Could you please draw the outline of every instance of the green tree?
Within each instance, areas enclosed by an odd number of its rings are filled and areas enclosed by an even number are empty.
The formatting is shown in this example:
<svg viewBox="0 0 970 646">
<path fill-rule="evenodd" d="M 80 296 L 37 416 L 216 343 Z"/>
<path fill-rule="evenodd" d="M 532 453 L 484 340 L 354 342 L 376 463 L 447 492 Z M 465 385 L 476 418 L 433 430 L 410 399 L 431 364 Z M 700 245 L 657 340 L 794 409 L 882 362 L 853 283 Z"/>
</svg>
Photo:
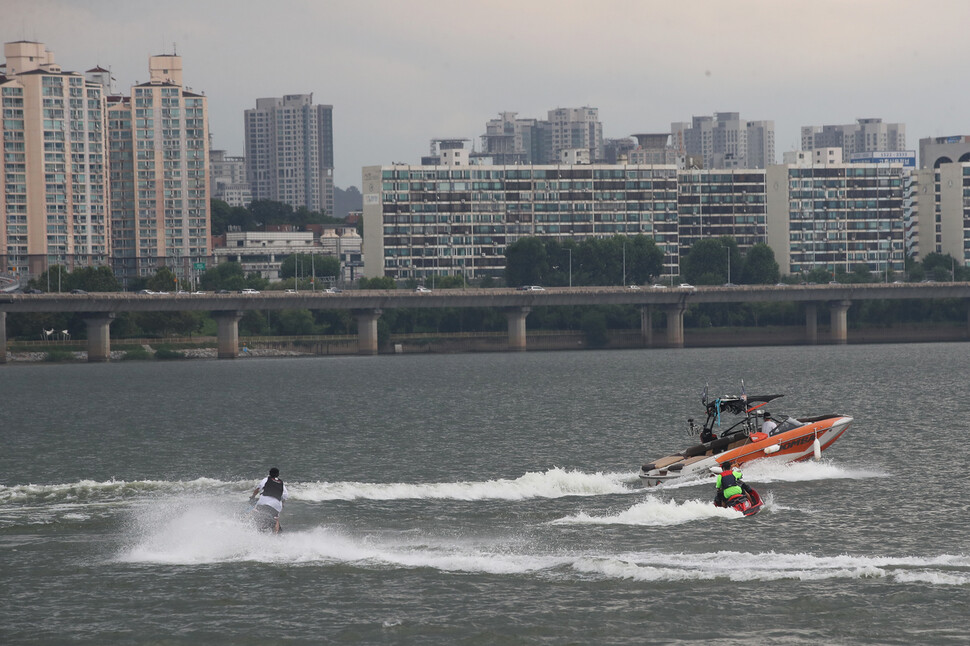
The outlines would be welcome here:
<svg viewBox="0 0 970 646">
<path fill-rule="evenodd" d="M 200 277 L 199 283 L 203 290 L 216 291 L 222 289 L 233 291 L 241 290 L 247 286 L 247 281 L 241 264 L 236 262 L 226 262 L 215 266 L 205 271 Z"/>
<path fill-rule="evenodd" d="M 654 239 L 641 234 L 629 238 L 626 250 L 627 268 L 627 282 L 635 284 L 645 284 L 662 275 L 663 271 L 664 252 L 656 243 Z"/>
<path fill-rule="evenodd" d="M 249 206 L 249 210 L 257 224 L 261 226 L 280 224 L 290 224 L 294 222 L 293 213 L 293 208 L 288 204 L 270 200 L 253 200 Z"/>
<path fill-rule="evenodd" d="M 707 238 L 696 241 L 681 261 L 681 273 L 684 279 L 691 283 L 698 285 L 713 285 L 728 282 L 727 268 L 729 255 L 734 238 L 722 237 L 719 238 Z"/>
<path fill-rule="evenodd" d="M 435 286 L 439 289 L 447 289 L 462 288 L 466 286 L 467 282 L 465 278 L 462 274 L 455 274 L 453 275 L 440 276 L 436 277 Z"/>
<path fill-rule="evenodd" d="M 76 269 L 71 273 L 70 277 L 71 289 L 77 288 L 92 292 L 112 292 L 121 291 L 121 285 L 110 268 L 105 266 L 97 267 L 84 267 Z"/>
<path fill-rule="evenodd" d="M 155 291 L 163 291 L 167 292 L 176 291 L 177 287 L 177 278 L 170 268 L 162 266 L 158 268 L 155 273 L 147 282 L 148 289 Z"/>
<path fill-rule="evenodd" d="M 315 333 L 315 324 L 313 316 L 309 310 L 301 309 L 299 310 L 285 310 L 278 313 L 276 317 L 276 328 L 281 335 L 310 335 Z"/>
<path fill-rule="evenodd" d="M 738 282 L 751 285 L 756 284 L 774 284 L 778 282 L 780 277 L 780 269 L 772 250 L 767 244 L 757 243 L 749 249 L 744 258 Z"/>
<path fill-rule="evenodd" d="M 506 247 L 506 261 L 505 276 L 506 284 L 510 286 L 532 284 L 542 284 L 544 278 L 551 276 L 551 265 L 544 242 L 538 237 L 524 237 Z"/>
<path fill-rule="evenodd" d="M 229 224 L 229 220 L 232 207 L 224 201 L 213 198 L 210 201 L 210 226 L 212 235 L 222 235 L 227 231 Z"/>
<path fill-rule="evenodd" d="M 395 289 L 398 287 L 393 279 L 385 276 L 383 277 L 378 277 L 368 278 L 364 277 L 360 278 L 358 284 L 360 289 L 379 290 Z"/>
<path fill-rule="evenodd" d="M 313 276 L 324 277 L 335 277 L 340 275 L 340 263 L 337 257 L 314 254 L 292 254 L 282 261 L 280 271 L 280 278 L 294 278 L 298 273 L 301 278 Z"/>
</svg>

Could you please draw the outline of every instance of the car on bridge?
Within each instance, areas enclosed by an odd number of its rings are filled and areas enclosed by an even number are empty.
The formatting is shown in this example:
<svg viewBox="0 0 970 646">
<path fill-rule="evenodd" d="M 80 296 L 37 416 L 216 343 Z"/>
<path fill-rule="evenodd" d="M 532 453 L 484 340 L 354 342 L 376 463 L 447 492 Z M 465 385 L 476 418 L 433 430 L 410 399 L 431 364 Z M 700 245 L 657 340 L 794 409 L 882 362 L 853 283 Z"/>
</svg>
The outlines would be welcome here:
<svg viewBox="0 0 970 646">
<path fill-rule="evenodd" d="M 432 290 L 424 286 L 417 286 L 414 291 L 420 293 L 430 293 Z"/>
<path fill-rule="evenodd" d="M 258 290 L 250 288 L 245 288 L 240 291 L 241 294 L 248 295 L 256 295 L 261 293 Z"/>
<path fill-rule="evenodd" d="M 537 285 L 524 285 L 517 288 L 520 291 L 545 291 L 544 287 Z"/>
</svg>

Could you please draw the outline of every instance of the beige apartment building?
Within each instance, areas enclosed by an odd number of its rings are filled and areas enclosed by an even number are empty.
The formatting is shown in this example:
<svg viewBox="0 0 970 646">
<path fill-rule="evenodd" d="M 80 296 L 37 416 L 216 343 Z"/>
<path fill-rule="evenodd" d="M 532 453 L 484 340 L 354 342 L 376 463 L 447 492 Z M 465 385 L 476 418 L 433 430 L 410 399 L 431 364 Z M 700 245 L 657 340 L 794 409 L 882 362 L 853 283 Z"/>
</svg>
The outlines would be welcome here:
<svg viewBox="0 0 970 646">
<path fill-rule="evenodd" d="M 100 83 L 79 73 L 63 71 L 42 42 L 18 41 L 4 44 L 5 64 L 0 69 L 0 102 L 2 106 L 0 125 L 0 270 L 23 277 L 36 276 L 54 264 L 72 268 L 108 264 L 110 252 L 110 223 L 107 210 L 108 185 L 105 161 L 106 137 L 104 126 L 105 103 L 104 88 Z"/>
<path fill-rule="evenodd" d="M 152 275 L 161 265 L 168 267 L 180 278 L 187 279 L 204 269 L 210 253 L 209 156 L 208 118 L 206 97 L 188 90 L 183 84 L 181 56 L 159 55 L 149 58 L 150 81 L 132 87 L 130 96 L 109 97 L 107 113 L 111 196 L 113 267 L 122 284 L 132 277 Z"/>
</svg>

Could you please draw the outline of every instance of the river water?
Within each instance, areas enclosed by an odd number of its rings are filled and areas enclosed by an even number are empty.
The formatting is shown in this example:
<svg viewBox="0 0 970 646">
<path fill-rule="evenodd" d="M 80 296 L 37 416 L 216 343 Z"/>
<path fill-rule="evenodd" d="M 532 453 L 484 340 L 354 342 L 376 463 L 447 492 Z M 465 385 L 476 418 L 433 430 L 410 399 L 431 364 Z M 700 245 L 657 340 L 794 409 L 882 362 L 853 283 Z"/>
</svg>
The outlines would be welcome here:
<svg viewBox="0 0 970 646">
<path fill-rule="evenodd" d="M 346 644 L 673 644 L 700 641 L 722 644 L 966 644 L 970 599 L 970 506 L 967 501 L 968 344 L 951 344 L 697 349 L 271 359 L 0 367 L 0 590 L 4 603 L 0 643 L 189 644 L 339 643 Z M 712 482 L 645 490 L 636 476 L 641 463 L 687 446 L 686 417 L 701 416 L 700 393 L 707 382 L 713 394 L 736 394 L 743 377 L 748 394 L 786 393 L 771 410 L 796 416 L 840 412 L 856 418 L 850 430 L 817 461 L 793 465 L 750 464 L 744 475 L 768 501 L 764 512 L 750 518 L 712 507 Z M 271 465 L 279 467 L 291 493 L 279 537 L 257 534 L 246 521 L 248 493 Z"/>
</svg>

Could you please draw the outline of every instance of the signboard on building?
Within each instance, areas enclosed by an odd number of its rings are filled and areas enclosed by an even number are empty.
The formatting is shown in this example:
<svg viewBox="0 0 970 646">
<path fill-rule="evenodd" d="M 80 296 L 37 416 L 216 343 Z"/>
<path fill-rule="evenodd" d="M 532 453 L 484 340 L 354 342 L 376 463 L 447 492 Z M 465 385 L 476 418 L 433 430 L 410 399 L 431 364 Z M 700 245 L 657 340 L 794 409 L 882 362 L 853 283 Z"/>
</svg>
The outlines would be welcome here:
<svg viewBox="0 0 970 646">
<path fill-rule="evenodd" d="M 911 168 L 916 168 L 916 151 L 872 151 L 868 152 L 851 153 L 849 159 L 850 163 L 901 163 L 904 167 Z"/>
</svg>

